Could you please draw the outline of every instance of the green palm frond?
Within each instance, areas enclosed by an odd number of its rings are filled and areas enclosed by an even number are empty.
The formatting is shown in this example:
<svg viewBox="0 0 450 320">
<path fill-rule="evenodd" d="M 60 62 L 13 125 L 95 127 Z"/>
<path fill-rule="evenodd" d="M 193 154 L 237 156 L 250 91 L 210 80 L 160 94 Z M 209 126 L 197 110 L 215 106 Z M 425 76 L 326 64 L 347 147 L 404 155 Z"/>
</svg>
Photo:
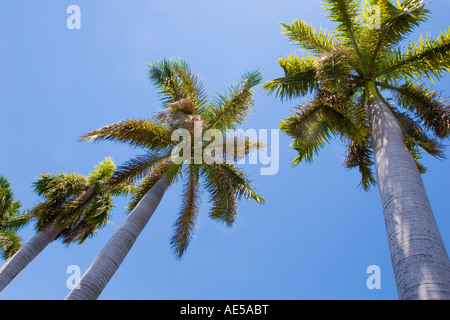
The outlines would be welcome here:
<svg viewBox="0 0 450 320">
<path fill-rule="evenodd" d="M 436 140 L 428 136 L 421 127 L 421 124 L 416 121 L 406 114 L 401 112 L 397 110 L 393 110 L 393 112 L 396 117 L 399 124 L 403 131 L 405 138 L 406 145 L 412 146 L 416 146 L 420 147 L 429 154 L 435 157 L 440 158 L 444 158 L 444 149 L 443 145 Z"/>
<path fill-rule="evenodd" d="M 314 157 L 331 138 L 335 136 L 361 144 L 366 140 L 369 133 L 367 128 L 356 108 L 352 106 L 352 101 L 341 95 L 331 93 L 326 90 L 319 90 L 313 100 L 309 100 L 309 105 L 299 107 L 293 116 L 283 120 L 280 126 L 281 130 L 294 139 L 292 147 L 300 153 L 294 160 L 293 165 L 295 166 L 304 161 L 308 163 L 312 162 Z"/>
<path fill-rule="evenodd" d="M 287 99 L 291 99 L 298 96 L 302 96 L 312 92 L 319 87 L 319 81 L 316 77 L 317 71 L 317 57 L 300 57 L 294 54 L 292 54 L 285 58 L 280 58 L 278 62 L 284 71 L 284 76 L 270 81 L 264 84 L 263 87 L 270 95 L 275 92 L 276 96 L 281 98 L 281 100 Z"/>
<path fill-rule="evenodd" d="M 328 17 L 333 21 L 337 23 L 336 30 L 336 34 L 341 41 L 349 47 L 353 48 L 356 55 L 359 59 L 360 63 L 363 63 L 363 59 L 358 44 L 363 28 L 360 18 L 360 4 L 358 0 L 324 0 L 323 3 L 325 8 L 328 12 Z"/>
<path fill-rule="evenodd" d="M 188 180 L 184 187 L 182 203 L 182 208 L 179 217 L 176 222 L 174 227 L 175 231 L 171 241 L 171 246 L 173 251 L 178 259 L 182 257 L 186 250 L 193 236 L 200 207 L 199 172 L 199 167 L 192 165 L 188 167 Z"/>
<path fill-rule="evenodd" d="M 366 191 L 370 190 L 376 183 L 372 167 L 374 164 L 373 159 L 373 154 L 369 140 L 363 144 L 359 144 L 352 141 L 348 144 L 346 153 L 347 155 L 344 161 L 344 166 L 350 169 L 358 168 L 361 175 L 361 179 L 360 186 Z"/>
<path fill-rule="evenodd" d="M 149 67 L 149 78 L 158 89 L 162 100 L 166 104 L 178 101 L 184 98 L 192 101 L 197 108 L 203 107 L 206 103 L 208 98 L 207 97 L 206 91 L 197 75 L 193 74 L 188 64 L 182 59 L 164 59 L 148 65 Z"/>
<path fill-rule="evenodd" d="M 316 78 L 320 81 L 321 87 L 333 92 L 345 92 L 349 90 L 351 84 L 349 80 L 353 70 L 352 66 L 347 63 L 349 59 L 348 54 L 342 47 L 336 46 L 331 52 L 323 54 L 317 61 L 316 66 L 317 70 L 316 74 Z"/>
<path fill-rule="evenodd" d="M 147 148 L 157 151 L 166 151 L 172 147 L 171 135 L 172 133 L 164 123 L 154 121 L 148 119 L 144 120 L 124 120 L 118 123 L 106 126 L 102 128 L 88 133 L 82 136 L 81 140 L 88 142 L 108 141 L 126 143 L 134 147 Z"/>
<path fill-rule="evenodd" d="M 210 106 L 203 111 L 200 115 L 205 123 L 206 130 L 215 129 L 222 131 L 229 129 L 235 129 L 237 125 L 242 124 L 245 120 L 253 106 L 253 88 L 261 82 L 262 78 L 261 74 L 258 70 L 253 72 L 245 73 L 242 78 L 241 81 L 230 87 L 228 91 L 225 95 L 219 95 Z"/>
<path fill-rule="evenodd" d="M 123 164 L 117 169 L 112 177 L 108 182 L 109 185 L 113 186 L 121 182 L 125 182 L 132 183 L 143 178 L 144 177 L 149 174 L 153 167 L 160 162 L 170 157 L 170 154 L 162 154 L 149 150 L 146 154 L 140 155 L 134 158 L 129 160 Z"/>
<path fill-rule="evenodd" d="M 446 99 L 442 98 L 438 92 L 430 88 L 427 88 L 422 84 L 411 82 L 405 82 L 404 84 L 397 87 L 382 83 L 380 83 L 380 86 L 391 90 L 394 94 L 395 99 L 399 106 L 413 113 L 417 117 L 423 121 L 424 125 L 427 130 L 432 130 L 437 137 L 442 138 L 448 137 L 450 133 L 450 107 Z"/>
<path fill-rule="evenodd" d="M 443 32 L 434 40 L 429 33 L 424 39 L 421 35 L 418 42 L 413 41 L 409 43 L 406 49 L 393 49 L 391 53 L 385 57 L 384 68 L 377 73 L 378 78 L 391 82 L 402 78 L 408 81 L 412 79 L 419 79 L 425 77 L 430 80 L 437 79 L 441 79 L 445 72 L 450 71 L 450 28 Z"/>
<path fill-rule="evenodd" d="M 336 44 L 334 43 L 333 36 L 326 30 L 322 29 L 318 30 L 312 27 L 311 25 L 300 19 L 296 19 L 292 24 L 282 22 L 283 30 L 283 34 L 295 44 L 304 49 L 309 50 L 317 54 L 328 53 L 332 51 Z"/>
<path fill-rule="evenodd" d="M 63 173 L 59 174 L 41 174 L 36 181 L 33 182 L 34 191 L 40 196 L 45 197 L 48 201 L 49 205 L 57 205 L 62 203 L 72 196 L 88 189 L 89 187 L 89 182 L 87 178 L 79 174 L 67 173 Z"/>
<path fill-rule="evenodd" d="M 366 1 L 365 19 L 370 19 L 372 13 L 369 9 L 369 4 L 378 6 L 380 10 L 380 28 L 367 29 L 363 36 L 372 41 L 370 44 L 373 50 L 370 67 L 371 70 L 375 63 L 380 50 L 384 51 L 388 48 L 397 44 L 404 39 L 421 23 L 426 21 L 429 16 L 429 10 L 424 7 L 422 0 L 412 0 L 404 1 L 400 7 L 395 6 L 390 0 L 373 0 L 369 1 Z"/>
<path fill-rule="evenodd" d="M 77 219 L 71 228 L 66 228 L 65 230 L 61 235 L 62 242 L 67 244 L 74 243 L 82 244 L 86 239 L 94 237 L 100 229 L 106 225 L 109 217 L 113 208 L 112 199 L 112 195 L 106 194 L 102 194 L 102 195 L 95 197 L 88 207 L 83 211 L 81 216 Z"/>
<path fill-rule="evenodd" d="M 202 166 L 201 171 L 205 181 L 204 184 L 206 190 L 210 193 L 211 197 L 210 202 L 211 206 L 209 214 L 211 219 L 224 223 L 230 228 L 234 223 L 237 215 L 237 203 L 236 190 L 224 171 L 221 166 L 217 166 L 213 167 L 209 166 Z"/>
<path fill-rule="evenodd" d="M 253 183 L 243 171 L 231 164 L 219 164 L 213 165 L 213 170 L 220 170 L 221 174 L 227 178 L 231 183 L 232 188 L 235 190 L 235 193 L 238 200 L 243 198 L 247 200 L 251 199 L 255 201 L 259 204 L 265 204 L 265 200 L 262 196 L 258 194 L 256 190 L 252 184 Z"/>
</svg>

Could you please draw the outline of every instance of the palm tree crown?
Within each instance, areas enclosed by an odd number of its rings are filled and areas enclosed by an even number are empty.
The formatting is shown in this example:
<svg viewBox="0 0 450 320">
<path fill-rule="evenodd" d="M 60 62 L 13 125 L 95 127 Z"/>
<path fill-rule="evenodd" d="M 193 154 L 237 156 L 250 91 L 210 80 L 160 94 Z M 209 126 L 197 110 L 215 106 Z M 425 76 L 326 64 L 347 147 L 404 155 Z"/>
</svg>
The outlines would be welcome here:
<svg viewBox="0 0 450 320">
<path fill-rule="evenodd" d="M 164 108 L 152 118 L 135 120 L 124 120 L 86 134 L 81 139 L 85 141 L 109 141 L 125 143 L 146 150 L 146 153 L 130 160 L 120 167 L 108 183 L 112 184 L 128 181 L 141 181 L 127 209 L 131 211 L 155 184 L 164 176 L 168 176 L 172 179 L 182 178 L 185 182 L 183 190 L 181 211 L 178 219 L 175 223 L 171 246 L 177 258 L 182 257 L 192 237 L 199 210 L 201 179 L 204 187 L 211 195 L 210 201 L 211 205 L 209 216 L 214 220 L 222 222 L 229 226 L 234 224 L 237 213 L 237 200 L 241 198 L 251 198 L 262 204 L 265 200 L 256 193 L 246 174 L 230 162 L 196 163 L 189 159 L 178 165 L 172 161 L 171 155 L 178 142 L 172 140 L 172 132 L 185 128 L 192 136 L 197 125 L 202 133 L 212 128 L 224 134 L 227 129 L 233 129 L 244 121 L 253 106 L 252 95 L 252 88 L 262 80 L 259 72 L 246 73 L 241 81 L 230 87 L 224 95 L 218 95 L 214 100 L 210 100 L 203 85 L 198 76 L 194 75 L 186 62 L 179 59 L 163 60 L 149 65 L 149 78 L 158 89 Z M 261 144 L 246 139 L 245 156 L 253 149 L 261 148 Z M 226 160 L 230 157 L 225 151 L 223 155 L 215 154 L 215 157 L 223 156 Z M 207 144 L 201 144 L 202 151 L 206 149 Z M 191 149 L 197 148 L 192 140 Z M 234 153 L 231 158 L 237 158 Z"/>
<path fill-rule="evenodd" d="M 56 225 L 62 227 L 62 232 L 58 236 L 63 242 L 68 244 L 76 242 L 81 244 L 88 238 L 95 236 L 97 230 L 105 226 L 113 208 L 112 197 L 119 195 L 126 195 L 132 190 L 133 186 L 125 183 L 119 184 L 112 186 L 106 186 L 106 182 L 110 179 L 116 169 L 113 159 L 107 158 L 96 166 L 96 170 L 92 171 L 89 176 L 71 173 L 49 174 L 42 174 L 33 184 L 34 188 L 38 195 L 45 199 L 36 205 L 31 211 L 32 216 L 36 220 L 35 227 L 38 231 L 42 230 L 52 222 L 56 222 Z"/>
<path fill-rule="evenodd" d="M 347 145 L 347 155 L 343 165 L 349 168 L 358 168 L 362 176 L 361 185 L 367 191 L 375 182 L 372 169 L 373 155 L 367 109 L 369 100 L 379 97 L 388 105 L 402 128 L 406 145 L 422 174 L 426 170 L 420 161 L 422 150 L 436 157 L 443 157 L 443 147 L 439 140 L 448 137 L 450 132 L 450 108 L 438 92 L 420 82 L 422 78 L 439 79 L 450 69 L 450 28 L 433 38 L 429 35 L 400 48 L 399 44 L 422 22 L 426 21 L 430 11 L 424 7 L 422 0 L 403 0 L 395 5 L 389 0 L 325 0 L 324 5 L 328 12 L 328 17 L 338 25 L 333 32 L 315 28 L 299 19 L 290 24 L 282 23 L 286 37 L 301 48 L 308 51 L 312 55 L 300 57 L 294 53 L 278 61 L 284 72 L 284 76 L 263 84 L 268 93 L 274 93 L 282 99 L 289 99 L 310 94 L 315 95 L 307 103 L 293 111 L 293 115 L 282 122 L 280 128 L 295 140 L 291 146 L 299 153 L 292 163 L 296 165 L 303 161 L 310 162 L 322 147 L 333 137 L 340 137 Z M 374 16 L 374 5 L 378 8 L 379 16 Z M 375 28 L 372 19 L 378 19 L 379 25 Z M 392 98 L 394 103 L 387 103 Z"/>
</svg>

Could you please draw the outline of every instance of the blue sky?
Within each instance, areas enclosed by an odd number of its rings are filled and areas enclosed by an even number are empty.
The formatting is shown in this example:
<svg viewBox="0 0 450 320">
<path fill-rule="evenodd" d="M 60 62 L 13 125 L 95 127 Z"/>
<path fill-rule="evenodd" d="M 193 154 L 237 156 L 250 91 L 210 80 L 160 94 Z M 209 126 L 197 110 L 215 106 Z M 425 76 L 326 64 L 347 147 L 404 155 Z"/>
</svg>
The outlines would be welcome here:
<svg viewBox="0 0 450 320">
<path fill-rule="evenodd" d="M 39 174 L 66 171 L 88 174 L 96 163 L 111 155 L 118 165 L 141 152 L 123 145 L 81 143 L 78 138 L 84 133 L 125 118 L 144 118 L 152 115 L 161 106 L 155 91 L 147 77 L 147 63 L 163 58 L 182 57 L 203 78 L 211 96 L 222 92 L 246 71 L 261 69 L 265 82 L 282 75 L 276 59 L 296 50 L 281 34 L 280 21 L 290 22 L 299 17 L 317 26 L 332 28 L 319 1 L 289 0 L 229 0 L 153 1 L 83 0 L 35 2 L 17 0 L 0 2 L 0 170 L 11 182 L 17 199 L 28 209 L 38 201 L 30 185 Z M 244 201 L 240 202 L 238 219 L 233 229 L 209 220 L 206 192 L 195 236 L 183 260 L 176 260 L 169 247 L 172 228 L 180 208 L 180 185 L 172 186 L 124 262 L 99 299 L 397 299 L 396 291 L 378 192 L 376 188 L 367 193 L 358 188 L 359 173 L 342 168 L 345 148 L 336 140 L 322 151 L 313 164 L 291 168 L 290 163 L 295 154 L 289 147 L 289 138 L 280 134 L 280 169 L 276 176 L 260 176 L 259 166 L 245 165 L 259 191 L 268 201 L 264 206 Z M 78 265 L 83 273 L 116 230 L 109 224 L 93 239 L 68 248 L 56 240 L 24 270 L 0 295 L 0 299 L 62 299 L 70 292 L 66 286 L 68 265 Z M 424 162 L 430 171 L 423 179 L 446 247 L 450 249 L 449 162 L 425 156 Z M 259 85 L 255 91 L 255 107 L 244 128 L 277 129 L 279 120 L 289 115 L 289 109 L 300 103 L 301 99 L 282 103 L 273 96 L 266 96 Z M 434 35 L 447 28 L 450 0 L 428 1 L 433 17 L 410 37 L 430 31 Z M 66 8 L 74 3 L 81 8 L 81 30 L 68 30 Z M 381 270 L 381 290 L 368 290 L 366 268 L 377 264 Z M 118 226 L 125 220 L 126 199 L 117 199 L 111 221 Z M 19 232 L 24 241 L 30 239 L 34 232 L 31 225 Z M 447 75 L 435 88 L 445 92 L 450 86 L 450 79 Z"/>
</svg>

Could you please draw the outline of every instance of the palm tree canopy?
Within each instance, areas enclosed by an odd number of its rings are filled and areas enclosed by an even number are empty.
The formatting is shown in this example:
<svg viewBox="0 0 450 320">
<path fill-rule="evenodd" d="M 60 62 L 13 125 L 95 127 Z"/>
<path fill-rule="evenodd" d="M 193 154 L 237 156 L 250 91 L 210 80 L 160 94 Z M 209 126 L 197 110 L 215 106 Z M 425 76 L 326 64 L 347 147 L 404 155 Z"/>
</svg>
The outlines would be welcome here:
<svg viewBox="0 0 450 320">
<path fill-rule="evenodd" d="M 199 127 L 202 133 L 210 129 L 220 132 L 225 136 L 226 129 L 234 129 L 244 122 L 252 107 L 253 87 L 261 82 L 261 75 L 258 71 L 245 73 L 240 81 L 231 86 L 225 93 L 210 100 L 202 82 L 192 71 L 187 63 L 180 59 L 164 59 L 149 65 L 149 78 L 158 90 L 162 103 L 162 111 L 151 118 L 135 120 L 125 120 L 88 133 L 81 138 L 85 141 L 108 141 L 126 143 L 132 146 L 144 149 L 146 153 L 128 161 L 120 167 L 109 182 L 111 185 L 125 181 L 134 182 L 139 180 L 139 185 L 130 202 L 128 209 L 131 211 L 162 176 L 166 175 L 175 180 L 184 180 L 181 212 L 174 226 L 174 234 L 171 241 L 173 251 L 177 258 L 182 258 L 193 235 L 200 206 L 200 189 L 201 183 L 211 196 L 210 201 L 211 206 L 209 214 L 210 218 L 230 226 L 234 223 L 237 213 L 237 200 L 242 198 L 255 200 L 259 203 L 264 203 L 264 199 L 256 193 L 252 183 L 244 172 L 229 162 L 206 164 L 207 163 L 196 164 L 191 161 L 186 161 L 176 166 L 171 159 L 171 153 L 178 142 L 172 140 L 172 133 L 179 129 L 185 129 L 193 135 L 194 127 Z M 245 139 L 245 156 L 253 150 L 263 147 L 261 143 Z M 236 158 L 236 154 L 228 155 L 224 152 L 213 156 L 225 159 Z M 203 143 L 202 152 L 208 146 Z M 191 148 L 195 149 L 193 142 Z"/>
<path fill-rule="evenodd" d="M 3 259 L 8 259 L 13 255 L 21 248 L 22 244 L 21 240 L 17 232 L 19 228 L 27 223 L 29 219 L 29 215 L 25 212 L 20 212 L 21 204 L 19 201 L 15 200 L 9 181 L 4 176 L 0 175 L 0 254 Z"/>
<path fill-rule="evenodd" d="M 55 220 L 58 225 L 64 228 L 58 237 L 67 244 L 76 242 L 80 244 L 84 242 L 87 238 L 94 236 L 98 230 L 105 226 L 113 208 L 113 197 L 119 195 L 127 195 L 134 187 L 128 183 L 122 183 L 111 186 L 107 186 L 106 184 L 116 170 L 116 166 L 111 158 L 107 158 L 96 166 L 96 169 L 87 176 L 71 173 L 49 174 L 41 174 L 33 184 L 35 190 L 38 195 L 45 199 L 36 205 L 31 211 L 32 216 L 36 219 L 35 227 L 38 231 L 41 230 L 51 222 Z"/>
<path fill-rule="evenodd" d="M 298 153 L 293 166 L 303 161 L 310 162 L 320 149 L 334 137 L 342 139 L 347 145 L 347 155 L 343 165 L 349 168 L 360 168 L 362 186 L 366 191 L 374 184 L 372 150 L 367 114 L 368 101 L 376 97 L 384 100 L 396 117 L 404 133 L 406 145 L 416 162 L 421 173 L 427 172 L 420 161 L 423 150 L 436 157 L 443 157 L 443 147 L 440 141 L 450 135 L 450 107 L 440 93 L 422 84 L 423 80 L 439 80 L 450 68 L 450 28 L 434 38 L 429 34 L 404 46 L 402 41 L 406 39 L 420 23 L 426 21 L 429 16 L 429 10 L 425 8 L 423 0 L 406 0 L 393 2 L 389 0 L 323 0 L 324 5 L 328 12 L 328 17 L 337 25 L 334 31 L 314 28 L 309 24 L 297 18 L 292 24 L 282 23 L 285 36 L 301 49 L 310 52 L 308 56 L 290 55 L 278 61 L 284 72 L 284 76 L 265 83 L 264 87 L 267 92 L 274 93 L 283 100 L 312 94 L 313 98 L 293 111 L 293 115 L 282 122 L 280 128 L 294 139 L 292 146 Z M 374 8 L 378 8 L 380 15 L 374 17 Z M 375 29 L 373 18 L 378 19 L 379 25 Z"/>
</svg>

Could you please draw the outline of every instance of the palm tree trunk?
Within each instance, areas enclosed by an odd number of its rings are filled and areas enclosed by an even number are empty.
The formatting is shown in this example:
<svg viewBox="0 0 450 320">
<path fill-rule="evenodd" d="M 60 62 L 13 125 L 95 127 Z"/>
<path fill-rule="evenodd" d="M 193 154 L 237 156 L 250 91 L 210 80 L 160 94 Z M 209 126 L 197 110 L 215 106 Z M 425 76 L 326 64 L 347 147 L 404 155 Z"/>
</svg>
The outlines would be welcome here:
<svg viewBox="0 0 450 320">
<path fill-rule="evenodd" d="M 7 260 L 0 270 L 0 292 L 37 256 L 63 231 L 63 228 L 57 225 L 53 222 L 37 233 L 25 244 L 22 247 L 17 253 Z"/>
<path fill-rule="evenodd" d="M 144 197 L 129 215 L 123 224 L 117 231 L 95 259 L 89 268 L 82 277 L 79 282 L 66 298 L 66 300 L 96 300 L 103 290 L 123 261 L 141 232 L 149 221 L 160 202 L 171 181 L 167 176 L 163 176 Z"/>
<path fill-rule="evenodd" d="M 410 153 L 405 146 L 403 133 L 395 117 L 389 108 L 377 94 L 374 99 L 369 102 L 369 117 L 378 183 L 395 277 L 400 300 L 421 299 L 425 300 L 434 299 L 450 299 L 450 262 L 439 231 L 418 169 Z"/>
</svg>

